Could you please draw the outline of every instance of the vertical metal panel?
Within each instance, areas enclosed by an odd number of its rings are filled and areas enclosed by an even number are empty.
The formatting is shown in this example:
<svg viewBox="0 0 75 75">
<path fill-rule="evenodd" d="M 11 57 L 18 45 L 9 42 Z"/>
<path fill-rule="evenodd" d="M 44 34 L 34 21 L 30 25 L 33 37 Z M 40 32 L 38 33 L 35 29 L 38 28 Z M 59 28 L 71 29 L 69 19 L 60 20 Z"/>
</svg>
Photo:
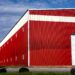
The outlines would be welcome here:
<svg viewBox="0 0 75 75">
<path fill-rule="evenodd" d="M 48 65 L 52 66 L 56 65 L 57 66 L 62 65 L 60 66 L 65 65 L 72 65 L 71 56 L 71 37 L 70 37 L 72 33 L 75 33 L 75 25 L 74 23 L 58 22 L 53 22 L 37 21 L 30 21 L 30 37 L 31 35 L 30 40 L 30 54 L 31 52 L 30 56 L 31 66 L 33 65 L 34 66 L 48 66 Z"/>
<path fill-rule="evenodd" d="M 31 35 L 30 40 L 30 56 L 31 66 L 50 66 L 48 65 L 52 66 L 56 65 L 57 66 L 62 65 L 60 66 L 65 65 L 72 65 L 71 45 L 71 34 L 75 33 L 75 23 L 67 22 L 58 22 L 50 21 L 52 22 L 46 21 L 40 21 L 42 20 L 36 21 L 37 20 L 33 21 L 35 20 L 31 21 L 30 22 L 30 37 Z M 30 15 L 41 15 L 50 16 L 48 15 L 55 16 L 63 16 L 74 17 L 75 15 L 74 16 L 75 9 L 64 9 L 66 10 L 62 9 L 64 10 L 30 10 Z"/>
<path fill-rule="evenodd" d="M 39 15 L 49 15 L 58 16 L 56 15 L 63 16 L 73 16 L 74 17 L 75 16 L 74 12 L 75 14 L 75 9 L 57 9 L 59 10 L 56 9 L 54 10 L 30 10 L 30 14 Z"/>
<path fill-rule="evenodd" d="M 27 27 L 28 23 L 27 23 L 14 35 L 13 42 L 13 49 L 14 53 L 11 55 L 13 55 L 14 65 L 19 65 L 17 66 L 22 65 L 20 66 L 24 65 L 27 66 L 28 65 L 28 61 L 27 54 L 28 47 L 27 44 L 28 46 L 27 39 L 28 39 L 27 36 Z M 17 56 L 17 61 L 15 61 L 15 56 Z M 24 53 L 24 61 L 23 59 L 22 55 L 23 56 Z M 17 34 L 17 37 L 14 36 Z M 23 27 L 24 29 L 25 30 L 22 29 Z"/>
<path fill-rule="evenodd" d="M 22 27 L 18 30 L 19 31 L 14 34 L 9 40 L 3 45 L 1 50 L 0 53 L 2 54 L 0 55 L 0 64 L 1 66 L 20 66 L 20 65 L 22 66 L 23 64 L 24 66 L 28 66 L 28 23 L 25 24 L 23 27 Z M 18 57 L 16 58 L 16 57 Z M 5 45 L 5 46 L 4 45 Z M 16 60 L 17 59 L 17 60 Z"/>
</svg>

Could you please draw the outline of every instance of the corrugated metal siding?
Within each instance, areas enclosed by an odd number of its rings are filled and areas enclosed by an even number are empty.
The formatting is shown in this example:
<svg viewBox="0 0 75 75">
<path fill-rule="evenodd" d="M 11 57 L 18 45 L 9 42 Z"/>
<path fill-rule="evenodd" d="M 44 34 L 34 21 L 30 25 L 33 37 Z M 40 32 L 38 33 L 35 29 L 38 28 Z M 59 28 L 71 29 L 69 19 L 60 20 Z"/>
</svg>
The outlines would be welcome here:
<svg viewBox="0 0 75 75">
<path fill-rule="evenodd" d="M 26 23 L 23 27 L 19 28 L 21 29 L 13 35 L 1 48 L 0 53 L 0 65 L 3 66 L 13 66 L 11 65 L 16 66 L 22 65 L 21 66 L 23 65 L 26 66 L 28 65 L 28 23 Z"/>
<path fill-rule="evenodd" d="M 30 30 L 29 36 L 30 36 L 29 38 L 30 42 L 29 40 L 30 50 L 30 66 L 62 66 L 66 65 L 67 66 L 72 65 L 71 48 L 71 34 L 75 33 L 75 24 L 73 20 L 73 23 L 71 22 L 59 22 L 59 20 L 56 22 L 49 20 L 51 21 L 43 21 L 39 20 L 37 21 L 31 20 L 29 22 L 30 29 L 29 32 Z M 15 34 L 6 42 L 4 42 L 4 44 L 0 49 L 0 65 L 6 66 L 15 65 L 13 66 L 17 66 L 21 65 L 19 66 L 25 65 L 23 66 L 28 66 L 28 21 L 25 25 L 21 25 L 24 26 L 20 28 L 16 33 L 14 32 Z M 30 11 L 30 15 L 32 14 L 33 15 L 43 15 L 50 16 L 48 15 L 59 16 L 57 17 L 62 16 L 71 16 L 71 20 L 72 22 L 72 15 L 74 18 L 75 14 L 74 15 L 75 11 L 74 9 L 68 9 L 70 10 L 66 9 L 68 10 L 28 10 Z M 28 18 L 28 17 L 29 13 L 28 13 L 26 18 Z M 28 19 L 25 20 L 25 21 L 26 22 Z M 24 18 L 23 21 L 24 23 Z M 29 18 L 30 19 L 30 17 Z"/>
<path fill-rule="evenodd" d="M 58 16 L 56 15 L 63 16 L 73 16 L 74 18 L 75 14 L 75 9 L 60 9 L 62 10 L 58 9 L 60 10 L 30 10 L 30 14 L 41 15 L 49 15 Z"/>
<path fill-rule="evenodd" d="M 72 65 L 71 58 L 71 34 L 74 33 L 75 33 L 75 23 L 58 22 L 53 22 L 37 21 L 30 21 L 30 60 L 31 66 L 42 66 L 40 65 L 44 66 L 48 66 L 48 65 L 52 66 L 56 65 L 57 66 L 62 65 L 60 66 L 65 65 Z"/>
</svg>

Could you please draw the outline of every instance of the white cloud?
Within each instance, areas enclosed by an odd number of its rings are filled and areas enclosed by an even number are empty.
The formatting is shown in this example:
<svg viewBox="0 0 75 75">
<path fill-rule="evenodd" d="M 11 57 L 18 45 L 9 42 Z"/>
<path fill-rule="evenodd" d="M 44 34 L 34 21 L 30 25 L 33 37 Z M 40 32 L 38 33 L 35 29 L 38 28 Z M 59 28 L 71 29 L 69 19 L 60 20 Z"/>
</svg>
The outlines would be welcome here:
<svg viewBox="0 0 75 75">
<path fill-rule="evenodd" d="M 70 2 L 70 0 L 49 0 L 47 1 L 51 4 L 52 8 L 54 6 L 58 7 L 57 6 L 62 6 L 63 8 L 64 4 L 66 4 Z M 60 8 L 61 7 L 59 7 L 59 8 Z"/>
<path fill-rule="evenodd" d="M 53 3 L 57 4 L 55 3 L 61 3 L 61 4 L 65 2 L 68 2 L 70 0 L 48 0 L 48 2 Z"/>
<path fill-rule="evenodd" d="M 11 13 L 9 12 L 14 13 L 15 12 L 16 13 L 20 13 L 25 11 L 26 9 L 26 7 L 25 6 L 15 5 L 11 5 L 5 6 L 7 5 L 2 5 L 0 6 L 0 10 L 3 10 L 1 11 L 0 12 L 0 13 L 3 12 L 7 12 Z"/>
</svg>

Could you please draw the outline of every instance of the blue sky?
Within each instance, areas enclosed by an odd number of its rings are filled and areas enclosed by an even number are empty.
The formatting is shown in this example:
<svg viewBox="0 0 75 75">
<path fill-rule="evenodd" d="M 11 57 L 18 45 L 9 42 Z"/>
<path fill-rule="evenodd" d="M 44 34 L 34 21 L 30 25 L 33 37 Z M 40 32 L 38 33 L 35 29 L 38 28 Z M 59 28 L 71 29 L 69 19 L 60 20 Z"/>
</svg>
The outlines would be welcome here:
<svg viewBox="0 0 75 75">
<path fill-rule="evenodd" d="M 0 41 L 2 41 L 2 40 L 11 29 L 18 20 L 23 14 L 27 9 L 39 9 L 54 8 L 74 8 L 75 6 L 75 0 L 0 0 Z"/>
</svg>

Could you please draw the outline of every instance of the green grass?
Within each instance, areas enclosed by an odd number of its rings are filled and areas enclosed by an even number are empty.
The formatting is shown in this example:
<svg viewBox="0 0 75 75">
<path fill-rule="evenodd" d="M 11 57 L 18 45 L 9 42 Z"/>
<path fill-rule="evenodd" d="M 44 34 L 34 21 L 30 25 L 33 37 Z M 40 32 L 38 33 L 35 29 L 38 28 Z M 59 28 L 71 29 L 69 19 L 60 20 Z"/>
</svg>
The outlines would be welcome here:
<svg viewBox="0 0 75 75">
<path fill-rule="evenodd" d="M 51 72 L 26 72 L 24 73 L 0 73 L 0 75 L 72 75 L 69 73 L 57 73 L 53 72 L 55 73 Z"/>
</svg>

